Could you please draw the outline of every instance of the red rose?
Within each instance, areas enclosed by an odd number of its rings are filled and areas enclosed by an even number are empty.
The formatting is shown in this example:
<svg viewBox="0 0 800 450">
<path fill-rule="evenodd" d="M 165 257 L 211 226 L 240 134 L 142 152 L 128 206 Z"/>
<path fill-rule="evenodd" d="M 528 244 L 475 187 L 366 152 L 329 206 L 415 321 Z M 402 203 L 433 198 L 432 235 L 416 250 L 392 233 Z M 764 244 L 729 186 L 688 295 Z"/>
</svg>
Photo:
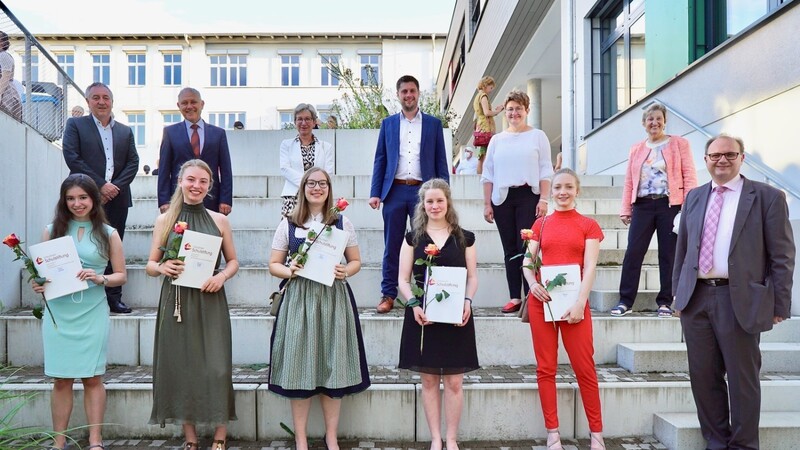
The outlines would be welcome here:
<svg viewBox="0 0 800 450">
<path fill-rule="evenodd" d="M 12 233 L 4 238 L 3 243 L 4 244 L 13 249 L 15 247 L 20 244 L 20 240 L 16 235 Z"/>
<path fill-rule="evenodd" d="M 434 244 L 429 244 L 425 247 L 424 252 L 425 254 L 432 257 L 437 256 L 441 253 L 438 247 Z"/>
<path fill-rule="evenodd" d="M 179 221 L 177 222 L 176 222 L 173 228 L 173 231 L 177 234 L 182 235 L 189 227 L 187 222 Z"/>
<path fill-rule="evenodd" d="M 349 205 L 348 201 L 343 197 L 337 200 L 335 206 L 338 211 L 344 211 Z"/>
<path fill-rule="evenodd" d="M 530 229 L 523 229 L 520 231 L 521 239 L 525 241 L 530 241 L 534 239 L 534 234 L 532 230 Z"/>
</svg>

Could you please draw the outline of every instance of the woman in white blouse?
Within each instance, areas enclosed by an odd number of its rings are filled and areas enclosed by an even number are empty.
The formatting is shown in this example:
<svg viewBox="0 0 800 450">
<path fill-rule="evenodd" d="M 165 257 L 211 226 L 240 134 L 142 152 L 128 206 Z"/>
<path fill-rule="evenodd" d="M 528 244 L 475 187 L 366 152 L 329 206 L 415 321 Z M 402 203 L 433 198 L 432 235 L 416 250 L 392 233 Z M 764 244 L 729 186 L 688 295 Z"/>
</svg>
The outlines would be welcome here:
<svg viewBox="0 0 800 450">
<path fill-rule="evenodd" d="M 318 140 L 313 132 L 318 116 L 314 107 L 306 103 L 299 103 L 294 110 L 294 121 L 298 134 L 295 138 L 283 140 L 280 147 L 280 162 L 281 174 L 286 178 L 281 195 L 283 199 L 282 215 L 288 217 L 291 213 L 297 201 L 297 196 L 300 186 L 300 181 L 305 171 L 313 167 L 320 167 L 330 174 L 334 174 L 334 155 L 331 143 Z"/>
<path fill-rule="evenodd" d="M 484 190 L 484 219 L 490 223 L 496 222 L 504 252 L 504 259 L 510 300 L 503 308 L 504 313 L 517 312 L 520 307 L 522 295 L 527 295 L 528 285 L 524 283 L 521 269 L 523 257 L 514 258 L 523 251 L 523 243 L 520 236 L 520 230 L 530 228 L 537 217 L 547 215 L 550 181 L 553 171 L 550 142 L 544 132 L 527 125 L 530 101 L 525 93 L 515 90 L 508 94 L 504 103 L 505 115 L 509 125 L 507 129 L 493 137 L 489 144 L 481 178 Z"/>
</svg>

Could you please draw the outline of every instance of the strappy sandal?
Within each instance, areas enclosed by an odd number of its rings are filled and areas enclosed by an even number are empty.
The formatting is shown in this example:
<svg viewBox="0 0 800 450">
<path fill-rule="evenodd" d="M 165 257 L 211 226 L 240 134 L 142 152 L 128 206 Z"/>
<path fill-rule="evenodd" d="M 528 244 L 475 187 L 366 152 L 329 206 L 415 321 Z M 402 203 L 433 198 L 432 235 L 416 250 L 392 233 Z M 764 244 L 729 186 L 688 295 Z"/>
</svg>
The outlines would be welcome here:
<svg viewBox="0 0 800 450">
<path fill-rule="evenodd" d="M 673 310 L 667 305 L 662 305 L 658 307 L 658 317 L 662 318 L 666 318 L 673 317 Z"/>
<path fill-rule="evenodd" d="M 601 433 L 590 433 L 590 450 L 604 450 L 606 449 Z"/>
<path fill-rule="evenodd" d="M 563 447 L 561 443 L 560 437 L 560 433 L 558 429 L 552 430 L 547 430 L 547 450 L 563 450 Z M 555 436 L 555 439 L 551 441 L 551 436 Z"/>
<path fill-rule="evenodd" d="M 618 317 L 624 316 L 631 313 L 632 311 L 624 303 L 620 302 L 618 305 L 613 308 L 612 308 L 610 312 L 611 316 Z"/>
<path fill-rule="evenodd" d="M 197 442 L 192 442 L 186 441 L 183 445 L 183 450 L 199 450 L 199 447 Z"/>
<path fill-rule="evenodd" d="M 224 440 L 214 440 L 212 445 L 211 450 L 226 450 L 226 441 Z"/>
<path fill-rule="evenodd" d="M 105 450 L 105 449 L 104 445 L 100 444 L 94 444 L 87 447 L 86 450 L 90 450 L 94 448 L 100 449 L 101 450 Z"/>
</svg>

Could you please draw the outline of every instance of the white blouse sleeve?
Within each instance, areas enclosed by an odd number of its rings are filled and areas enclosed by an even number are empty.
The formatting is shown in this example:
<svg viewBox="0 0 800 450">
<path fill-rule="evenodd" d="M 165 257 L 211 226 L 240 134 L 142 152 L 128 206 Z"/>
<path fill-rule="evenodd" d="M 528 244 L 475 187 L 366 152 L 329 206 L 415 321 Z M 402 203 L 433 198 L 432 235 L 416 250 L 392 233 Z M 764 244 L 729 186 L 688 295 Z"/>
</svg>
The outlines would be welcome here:
<svg viewBox="0 0 800 450">
<path fill-rule="evenodd" d="M 357 237 L 354 226 L 350 220 L 346 216 L 342 216 L 343 218 L 343 228 L 348 234 L 348 238 L 347 247 L 351 247 L 358 246 Z"/>
<path fill-rule="evenodd" d="M 271 248 L 274 250 L 284 251 L 288 251 L 289 247 L 289 241 L 288 234 L 289 228 L 287 219 L 283 218 L 278 226 L 275 231 Z"/>
</svg>

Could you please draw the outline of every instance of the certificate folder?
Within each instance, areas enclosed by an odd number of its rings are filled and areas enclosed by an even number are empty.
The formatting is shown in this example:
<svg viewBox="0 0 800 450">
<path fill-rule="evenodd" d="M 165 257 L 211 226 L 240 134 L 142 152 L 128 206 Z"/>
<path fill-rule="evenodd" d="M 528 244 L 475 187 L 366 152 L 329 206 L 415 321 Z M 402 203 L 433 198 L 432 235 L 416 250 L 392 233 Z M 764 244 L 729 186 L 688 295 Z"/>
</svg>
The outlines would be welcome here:
<svg viewBox="0 0 800 450">
<path fill-rule="evenodd" d="M 325 227 L 322 223 L 315 222 L 309 227 L 320 235 L 308 251 L 308 257 L 304 267 L 296 272 L 299 276 L 321 283 L 332 287 L 335 277 L 335 266 L 341 262 L 348 240 L 348 233 L 333 226 L 326 232 Z"/>
<path fill-rule="evenodd" d="M 184 262 L 184 270 L 177 279 L 173 280 L 174 285 L 200 289 L 205 282 L 212 276 L 214 271 L 221 247 L 222 237 L 210 235 L 189 230 L 184 231 L 178 257 L 185 257 Z"/>
<path fill-rule="evenodd" d="M 82 267 L 73 238 L 69 235 L 46 241 L 29 247 L 30 256 L 40 276 L 46 278 L 44 294 L 45 299 L 49 300 L 88 289 L 88 283 L 77 278 L 78 273 L 82 270 Z M 88 233 L 83 239 L 89 239 Z"/>
<path fill-rule="evenodd" d="M 556 278 L 559 274 L 563 274 L 566 280 L 566 284 L 556 287 L 549 293 L 551 300 L 544 308 L 545 321 L 548 322 L 566 320 L 561 318 L 566 312 L 578 299 L 581 281 L 580 265 L 575 264 L 573 265 L 563 265 L 541 266 L 541 278 L 546 288 L 547 282 Z M 552 316 L 549 314 L 552 309 Z"/>
<path fill-rule="evenodd" d="M 462 322 L 462 318 L 465 296 L 467 269 L 463 267 L 432 266 L 431 277 L 426 278 L 428 289 L 426 300 L 425 315 L 430 322 L 459 324 Z M 440 301 L 436 300 L 435 296 L 446 291 L 449 295 Z"/>
</svg>

